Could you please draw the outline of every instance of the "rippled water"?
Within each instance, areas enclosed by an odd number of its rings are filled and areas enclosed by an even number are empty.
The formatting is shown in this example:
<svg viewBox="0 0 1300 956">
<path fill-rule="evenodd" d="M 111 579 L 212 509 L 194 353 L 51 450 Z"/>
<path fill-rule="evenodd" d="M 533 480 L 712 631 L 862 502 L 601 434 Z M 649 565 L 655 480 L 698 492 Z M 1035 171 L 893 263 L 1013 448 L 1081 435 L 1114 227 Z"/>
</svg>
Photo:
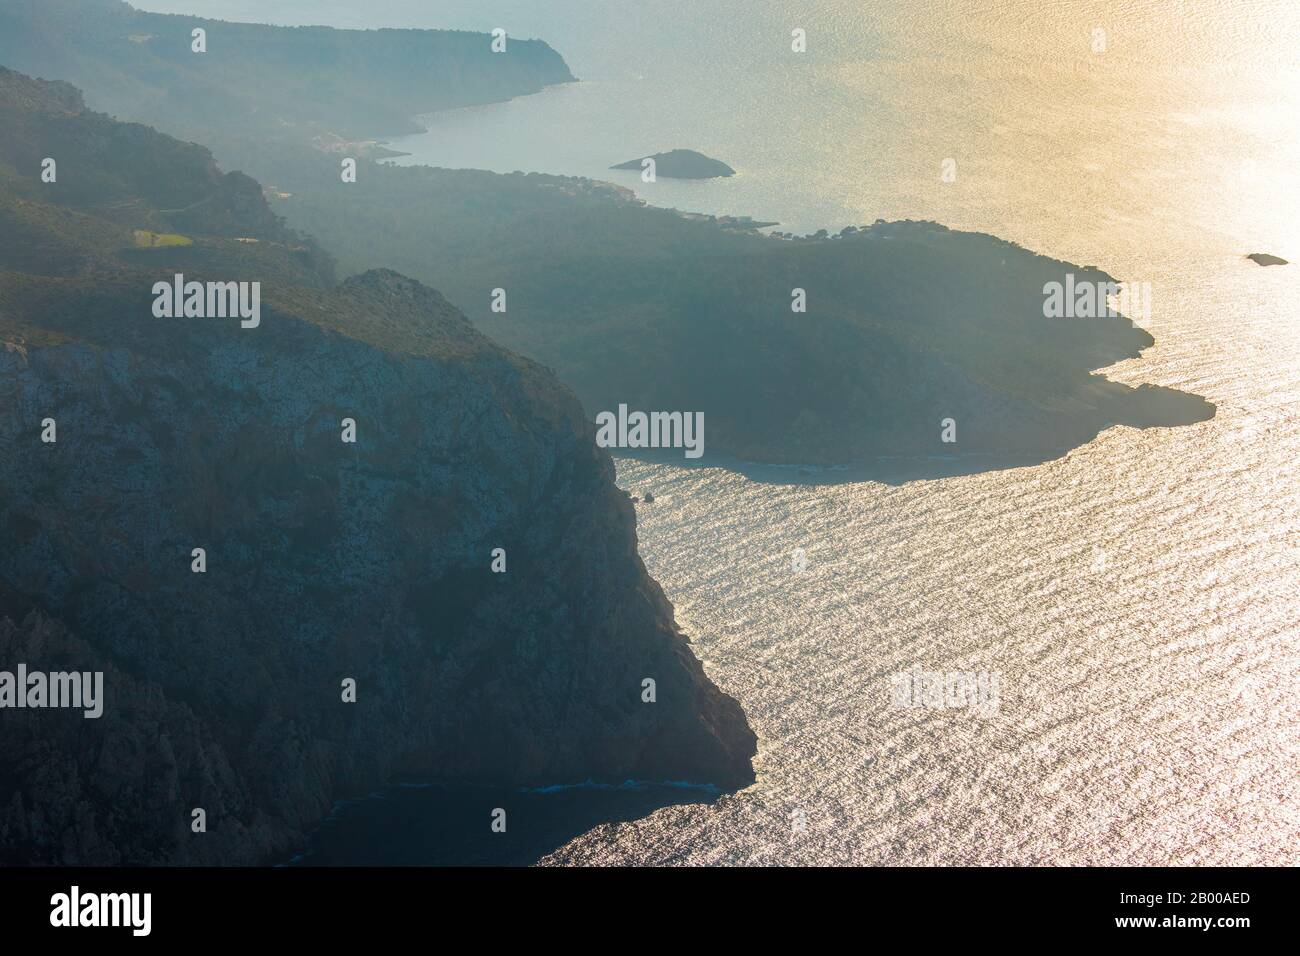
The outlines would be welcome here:
<svg viewBox="0 0 1300 956">
<path fill-rule="evenodd" d="M 596 829 L 551 857 L 555 861 L 647 862 L 1118 863 L 1295 862 L 1297 823 L 1297 596 L 1300 592 L 1300 521 L 1296 510 L 1300 385 L 1295 338 L 1265 354 L 1266 329 L 1246 330 L 1260 349 L 1252 375 L 1241 374 L 1239 349 L 1226 345 L 1207 361 L 1200 336 L 1163 349 L 1146 376 L 1181 383 L 1184 363 L 1195 364 L 1199 387 L 1224 405 L 1215 421 L 1185 429 L 1143 432 L 1117 428 L 1062 460 L 1035 467 L 892 487 L 868 482 L 829 486 L 758 484 L 727 471 L 620 462 L 620 483 L 657 501 L 640 507 L 641 553 L 674 602 L 712 678 L 741 701 L 760 738 L 759 783 L 717 805 L 667 808 L 641 821 Z M 999 713 L 891 709 L 887 675 L 919 664 L 928 669 L 1002 672 Z M 807 549 L 807 571 L 791 570 L 794 549 Z M 806 813 L 807 832 L 794 833 L 791 813 Z"/>
<path fill-rule="evenodd" d="M 1300 9 L 1293 2 L 1135 2 L 1086 5 L 893 2 L 739 3 L 530 3 L 287 5 L 286 22 L 491 27 L 548 38 L 586 82 L 513 102 L 436 118 L 427 137 L 404 144 L 423 162 L 605 175 L 664 205 L 777 219 L 801 231 L 895 217 L 928 218 L 1013 239 L 1032 249 L 1152 285 L 1154 348 L 1108 374 L 1197 392 L 1219 405 L 1214 420 L 1177 430 L 1112 429 L 1060 461 L 921 483 L 801 483 L 798 472 L 771 470 L 754 479 L 727 470 L 620 461 L 620 484 L 657 502 L 638 505 L 642 552 L 717 684 L 738 698 L 760 738 L 758 783 L 717 803 L 667 807 L 638 820 L 597 826 L 548 857 L 546 862 L 709 863 L 1298 863 L 1300 840 L 1300 264 L 1261 269 L 1241 257 L 1260 250 L 1300 261 Z M 888 676 L 917 664 L 927 669 L 1001 672 L 997 714 L 890 708 Z M 738 167 L 731 181 L 643 186 L 635 176 L 600 172 L 609 163 L 673 146 L 697 147 Z M 786 56 L 790 26 L 809 29 L 808 59 Z M 237 13 L 239 2 L 150 5 Z M 956 159 L 957 182 L 940 182 L 942 159 Z M 792 570 L 794 549 L 806 549 L 807 570 Z M 1096 28 L 1105 30 L 1105 52 L 1091 50 Z"/>
</svg>

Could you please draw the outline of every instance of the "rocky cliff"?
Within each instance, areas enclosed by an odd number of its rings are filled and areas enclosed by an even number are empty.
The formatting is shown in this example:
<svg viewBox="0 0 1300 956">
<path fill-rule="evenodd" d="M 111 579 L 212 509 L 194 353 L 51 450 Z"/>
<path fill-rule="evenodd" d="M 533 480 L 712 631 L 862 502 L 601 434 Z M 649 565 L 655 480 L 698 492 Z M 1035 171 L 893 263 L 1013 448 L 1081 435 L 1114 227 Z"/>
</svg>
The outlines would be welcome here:
<svg viewBox="0 0 1300 956">
<path fill-rule="evenodd" d="M 634 513 L 574 396 L 540 366 L 497 348 L 433 290 L 384 269 L 332 285 L 308 242 L 253 211 L 248 222 L 262 237 L 204 233 L 186 211 L 137 194 L 125 206 L 111 167 L 103 197 L 64 194 L 56 204 L 32 186 L 40 171 L 25 164 L 56 132 L 76 149 L 101 140 L 106 119 L 68 106 L 64 89 L 0 74 L 0 108 L 25 140 L 0 145 L 0 365 L 0 669 L 104 671 L 105 716 L 86 720 L 79 711 L 0 709 L 0 863 L 252 863 L 288 853 L 339 797 L 363 793 L 399 775 L 528 783 L 635 778 L 709 781 L 726 786 L 749 782 L 755 741 L 736 702 L 711 685 L 637 556 Z M 261 281 L 261 324 L 251 329 L 230 318 L 155 318 L 152 285 L 183 269 L 187 280 Z M 10 227 L 21 222 L 30 240 L 66 256 L 43 270 L 24 270 Z M 175 229 L 188 245 L 139 248 L 128 207 L 144 229 Z M 204 181 L 223 196 L 224 184 L 178 168 L 176 181 Z M 193 809 L 206 810 L 207 833 L 191 831 Z M 656 702 L 642 701 L 643 679 L 656 681 Z M 505 572 L 491 570 L 496 548 L 504 550 Z M 343 441 L 346 418 L 355 424 L 355 442 Z M 343 700 L 347 680 L 355 681 L 356 702 Z M 116 151 L 127 167 L 143 158 Z"/>
</svg>

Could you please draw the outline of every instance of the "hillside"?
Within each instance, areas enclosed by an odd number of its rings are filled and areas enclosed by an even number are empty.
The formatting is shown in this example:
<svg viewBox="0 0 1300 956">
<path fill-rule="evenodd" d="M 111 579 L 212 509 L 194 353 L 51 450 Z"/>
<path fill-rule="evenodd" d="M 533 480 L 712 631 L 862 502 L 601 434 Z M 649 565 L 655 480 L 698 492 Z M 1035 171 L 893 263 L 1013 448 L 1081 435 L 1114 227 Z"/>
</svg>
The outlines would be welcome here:
<svg viewBox="0 0 1300 956">
<path fill-rule="evenodd" d="M 206 151 L 81 109 L 66 86 L 36 82 L 0 71 L 0 370 L 0 661 L 39 669 L 105 672 L 104 717 L 92 721 L 68 710 L 0 710 L 0 863 L 252 863 L 286 858 L 339 798 L 366 793 L 398 776 L 534 784 L 639 778 L 747 784 L 755 741 L 736 702 L 711 684 L 637 555 L 634 513 L 576 400 L 546 369 L 496 347 L 438 293 L 390 270 L 373 270 L 334 285 L 326 256 L 271 215 L 255 182 L 217 169 Z M 245 329 L 233 318 L 154 316 L 153 285 L 180 270 L 187 280 L 261 282 L 261 324 Z M 59 155 L 60 183 L 41 183 L 32 156 Z M 207 833 L 191 832 L 192 809 L 206 810 Z M 93 156 L 97 179 L 78 182 L 77 168 Z M 657 681 L 657 701 L 641 701 L 643 678 Z M 506 572 L 491 571 L 494 548 L 506 550 Z M 356 423 L 356 443 L 342 442 L 344 418 Z M 346 679 L 356 681 L 355 704 L 340 694 Z M 57 424 L 56 441 L 42 441 L 50 418 Z"/>
<path fill-rule="evenodd" d="M 840 464 L 898 455 L 970 454 L 1057 457 L 1112 424 L 1179 425 L 1212 417 L 1215 408 L 1197 396 L 1151 386 L 1133 388 L 1110 381 L 1095 371 L 1139 354 L 1155 340 L 1126 317 L 1046 318 L 1043 288 L 1049 282 L 1111 283 L 1115 279 L 1098 269 L 1053 260 L 992 236 L 957 232 L 931 222 L 879 222 L 833 236 L 778 238 L 713 217 L 687 217 L 641 204 L 616 187 L 573 178 L 366 164 L 354 188 L 336 190 L 324 185 L 325 163 L 308 155 L 264 153 L 260 169 L 292 195 L 273 204 L 290 222 L 315 234 L 348 271 L 367 268 L 381 260 L 437 286 L 491 337 L 552 367 L 578 394 L 590 416 L 624 402 L 633 408 L 699 410 L 706 420 L 706 453 L 766 462 Z M 957 442 L 942 443 L 940 421 L 957 421 Z M 491 310 L 493 288 L 507 289 L 507 311 Z M 806 295 L 806 313 L 792 310 L 795 289 Z"/>
<path fill-rule="evenodd" d="M 574 80 L 562 58 L 543 41 L 508 38 L 504 52 L 492 53 L 490 35 L 467 32 L 394 29 L 364 31 L 235 23 L 140 11 L 119 0 L 6 0 L 0 6 L 0 63 L 31 75 L 66 80 L 89 92 L 92 106 L 213 145 L 216 138 L 195 136 L 205 129 L 231 135 L 315 137 L 357 139 L 417 130 L 411 117 L 436 110 L 503 100 Z M 194 29 L 206 31 L 206 53 L 192 51 Z"/>
<path fill-rule="evenodd" d="M 764 235 L 744 221 L 689 216 L 644 206 L 620 187 L 567 177 L 392 166 L 359 154 L 357 182 L 341 183 L 337 139 L 311 134 L 340 71 L 332 58 L 310 63 L 265 101 L 283 121 L 277 133 L 228 121 L 239 111 L 172 110 L 165 99 L 134 97 L 127 86 L 162 91 L 144 54 L 99 59 L 106 41 L 74 24 L 64 0 L 47 7 L 20 2 L 7 54 L 36 59 L 25 37 L 43 37 L 41 22 L 66 29 L 68 50 L 56 63 L 59 77 L 93 81 L 97 99 L 123 116 L 142 116 L 211 145 L 220 160 L 273 186 L 273 208 L 293 226 L 313 234 L 348 273 L 387 265 L 437 287 L 482 330 L 507 347 L 544 363 L 578 394 L 589 418 L 618 407 L 701 412 L 706 422 L 705 455 L 770 462 L 844 464 L 891 456 L 977 455 L 1040 459 L 1057 457 L 1117 423 L 1143 427 L 1185 424 L 1210 418 L 1215 407 L 1197 396 L 1152 386 L 1130 388 L 1096 373 L 1115 362 L 1140 355 L 1154 340 L 1126 317 L 1045 318 L 1043 289 L 1048 282 L 1114 282 L 1100 269 L 1053 260 L 992 236 L 957 232 L 931 222 L 882 222 L 799 238 Z M 347 40 L 357 87 L 389 102 L 375 117 L 418 113 L 446 93 L 435 77 L 417 72 L 392 74 L 369 31 Z M 209 82 L 212 56 L 171 58 L 166 69 L 182 88 Z M 97 11 L 116 10 L 109 35 L 127 29 L 119 6 L 93 0 Z M 494 289 L 506 290 L 506 311 L 491 310 Z M 943 442 L 942 421 L 956 421 L 956 442 Z M 803 290 L 806 312 L 792 311 L 795 290 Z M 480 93 L 499 89 L 484 78 Z"/>
</svg>

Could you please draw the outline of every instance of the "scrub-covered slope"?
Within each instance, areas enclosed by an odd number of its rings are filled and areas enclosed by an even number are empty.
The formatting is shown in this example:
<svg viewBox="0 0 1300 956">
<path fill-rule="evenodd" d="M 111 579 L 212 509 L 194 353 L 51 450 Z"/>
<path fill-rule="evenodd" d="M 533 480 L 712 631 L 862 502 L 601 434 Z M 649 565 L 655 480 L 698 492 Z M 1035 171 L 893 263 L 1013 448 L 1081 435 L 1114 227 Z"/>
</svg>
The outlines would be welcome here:
<svg viewBox="0 0 1300 956">
<path fill-rule="evenodd" d="M 746 783 L 755 741 L 737 704 L 710 684 L 673 621 L 672 609 L 637 558 L 634 514 L 576 399 L 543 368 L 494 346 L 436 292 L 391 271 L 375 270 L 333 286 L 327 257 L 276 221 L 245 177 L 220 174 L 205 151 L 83 111 L 67 89 L 0 71 L 1 160 L 0 164 L 0 670 L 104 672 L 104 716 L 91 720 L 69 709 L 0 708 L 0 863 L 255 862 L 287 853 L 339 797 L 364 792 L 397 776 L 538 783 L 637 778 Z M 155 285 L 181 272 L 186 282 L 260 282 L 259 323 L 245 328 L 238 317 L 157 317 Z M 169 149 L 168 181 L 132 185 L 130 171 L 150 160 L 132 142 Z M 78 192 L 80 158 L 96 154 L 100 188 Z M 61 157 L 57 183 L 41 183 L 39 156 Z M 193 809 L 206 810 L 207 833 L 191 831 Z M 195 208 L 220 209 L 209 232 Z M 655 702 L 643 701 L 644 679 L 655 680 Z M 494 549 L 503 549 L 504 574 L 492 571 Z M 345 681 L 355 681 L 355 702 L 345 702 Z"/>
</svg>

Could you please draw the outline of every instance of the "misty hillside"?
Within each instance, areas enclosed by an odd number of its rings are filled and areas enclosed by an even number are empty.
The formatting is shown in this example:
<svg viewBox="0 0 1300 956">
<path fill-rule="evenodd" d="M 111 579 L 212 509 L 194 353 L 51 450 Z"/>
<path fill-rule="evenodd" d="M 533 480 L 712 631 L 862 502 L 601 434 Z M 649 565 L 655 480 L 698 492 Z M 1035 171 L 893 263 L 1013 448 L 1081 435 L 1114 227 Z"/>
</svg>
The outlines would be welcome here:
<svg viewBox="0 0 1300 956">
<path fill-rule="evenodd" d="M 73 90 L 0 70 L 0 408 L 0 528 L 0 658 L 38 668 L 105 672 L 104 717 L 92 721 L 62 710 L 8 710 L 0 740 L 0 863 L 254 863 L 286 858 L 340 798 L 366 793 L 400 776 L 519 785 L 644 778 L 736 785 L 751 781 L 755 738 L 737 704 L 708 680 L 638 556 L 633 510 L 575 397 L 541 366 L 496 347 L 438 293 L 390 270 L 373 270 L 334 285 L 327 257 L 275 219 L 255 181 L 217 169 L 206 150 L 81 109 Z M 157 318 L 152 287 L 177 272 L 194 281 L 261 282 L 261 318 L 255 329 L 227 317 Z M 58 156 L 58 181 L 42 183 L 39 156 Z M 190 830 L 192 808 L 206 810 L 207 833 Z M 657 681 L 657 701 L 641 701 L 644 678 Z M 356 681 L 356 703 L 341 699 L 343 680 Z M 504 573 L 491 571 L 494 549 L 504 550 Z"/>
<path fill-rule="evenodd" d="M 589 417 L 618 406 L 702 412 L 706 422 L 705 452 L 767 462 L 838 464 L 889 456 L 981 453 L 1051 459 L 1091 439 L 1110 424 L 1169 425 L 1205 420 L 1215 409 L 1199 397 L 1153 386 L 1130 388 L 1093 373 L 1151 346 L 1153 338 L 1124 317 L 1050 319 L 1043 316 L 1043 285 L 1073 276 L 1092 283 L 1114 281 L 1100 270 L 1049 259 L 993 236 L 955 232 L 935 223 L 882 223 L 794 240 L 765 235 L 741 222 L 647 207 L 619 187 L 568 177 L 392 166 L 353 149 L 360 164 L 356 182 L 341 182 L 337 139 L 315 135 L 311 118 L 333 109 L 334 59 L 300 63 L 296 42 L 267 56 L 262 70 L 301 65 L 295 80 L 266 95 L 279 115 L 295 117 L 272 136 L 256 124 L 242 129 L 204 99 L 214 69 L 230 70 L 239 57 L 185 54 L 167 58 L 167 75 L 206 91 L 184 115 L 128 93 L 130 85 L 161 92 L 149 54 L 113 55 L 100 65 L 106 35 L 121 35 L 128 15 L 122 7 L 95 0 L 95 7 L 114 24 L 87 35 L 59 0 L 47 8 L 20 3 L 11 37 L 43 36 L 41 22 L 58 32 L 60 77 L 118 77 L 96 85 L 96 100 L 122 115 L 141 115 L 211 146 L 225 165 L 245 170 L 271 187 L 272 208 L 318 240 L 347 272 L 390 266 L 435 286 L 494 340 L 549 366 L 578 394 Z M 389 73 L 377 38 L 406 31 L 322 31 L 364 63 L 347 62 L 357 88 L 412 114 L 447 92 L 423 67 Z M 315 37 L 319 31 L 248 27 L 259 38 Z M 36 59 L 26 41 L 10 40 L 9 54 Z M 957 421 L 957 442 L 942 442 L 941 421 Z M 507 311 L 491 311 L 492 289 L 506 290 Z M 792 311 L 795 289 L 803 289 L 807 312 Z M 498 73 L 478 90 L 500 92 Z"/>
<path fill-rule="evenodd" d="M 179 132 L 215 129 L 242 135 L 302 135 L 355 138 L 389 135 L 414 130 L 413 115 L 436 110 L 508 99 L 573 79 L 563 59 L 543 41 L 507 38 L 505 52 L 493 53 L 487 33 L 398 29 L 361 31 L 314 27 L 275 27 L 138 11 L 121 0 L 5 0 L 0 5 L 0 63 L 46 79 L 65 79 L 89 91 L 93 106 Z M 207 53 L 192 52 L 192 30 L 205 29 Z"/>
<path fill-rule="evenodd" d="M 330 160 L 317 154 L 287 151 L 246 158 L 291 195 L 272 203 L 291 223 L 311 231 L 349 272 L 383 261 L 436 285 L 491 337 L 550 366 L 579 394 L 590 416 L 624 402 L 633 407 L 704 411 L 707 450 L 758 461 L 835 464 L 881 456 L 947 453 L 1011 453 L 1050 458 L 1089 440 L 1112 422 L 1143 426 L 1204 420 L 1214 406 L 1176 390 L 1116 384 L 1093 372 L 1138 354 L 1155 340 L 1124 316 L 1052 319 L 1043 316 L 1044 285 L 1074 275 L 1081 283 L 1114 281 L 1102 271 L 1053 260 L 992 236 L 952 231 L 932 222 L 880 222 L 832 236 L 780 239 L 713 217 L 688 217 L 644 205 L 617 187 L 571 178 L 365 163 L 357 182 L 339 190 L 329 182 Z M 940 422 L 952 416 L 959 424 L 958 442 L 942 444 Z M 491 311 L 493 288 L 507 290 L 507 311 Z M 791 309 L 796 288 L 805 292 L 807 312 Z"/>
</svg>

